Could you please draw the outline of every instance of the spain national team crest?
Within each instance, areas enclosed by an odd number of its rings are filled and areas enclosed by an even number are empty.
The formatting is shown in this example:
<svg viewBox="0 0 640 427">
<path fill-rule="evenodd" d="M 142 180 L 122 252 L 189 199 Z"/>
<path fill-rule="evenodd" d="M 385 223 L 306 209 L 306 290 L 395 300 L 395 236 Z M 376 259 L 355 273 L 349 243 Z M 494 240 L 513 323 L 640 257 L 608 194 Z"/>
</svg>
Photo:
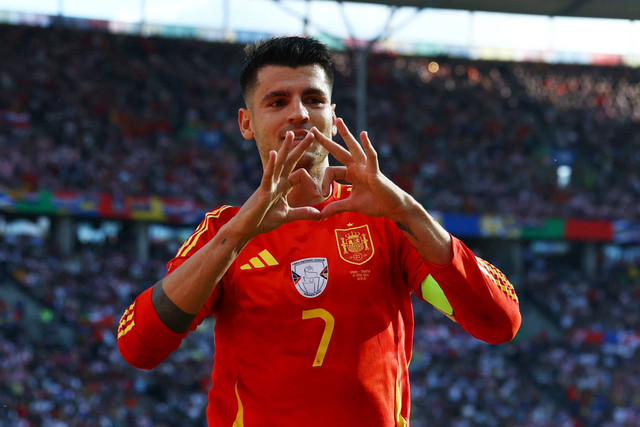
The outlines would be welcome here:
<svg viewBox="0 0 640 427">
<path fill-rule="evenodd" d="M 328 279 L 328 264 L 326 258 L 306 258 L 291 263 L 291 270 L 293 283 L 300 294 L 308 298 L 313 298 L 318 296 L 325 290 Z"/>
<path fill-rule="evenodd" d="M 370 260 L 374 254 L 374 250 L 368 225 L 361 226 L 344 229 L 336 229 L 335 231 L 339 253 L 342 259 L 352 264 L 361 265 Z"/>
</svg>

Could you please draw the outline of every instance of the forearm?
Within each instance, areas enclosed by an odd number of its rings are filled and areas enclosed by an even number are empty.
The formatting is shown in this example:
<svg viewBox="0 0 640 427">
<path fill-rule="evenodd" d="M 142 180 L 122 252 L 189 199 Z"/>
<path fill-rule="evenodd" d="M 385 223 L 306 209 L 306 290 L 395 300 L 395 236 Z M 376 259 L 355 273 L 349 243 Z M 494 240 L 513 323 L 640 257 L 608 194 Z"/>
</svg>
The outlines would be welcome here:
<svg viewBox="0 0 640 427">
<path fill-rule="evenodd" d="M 391 218 L 396 223 L 424 260 L 439 266 L 432 269 L 428 279 L 423 282 L 421 290 L 424 298 L 428 300 L 427 288 L 435 286 L 442 291 L 451 310 L 445 313 L 459 323 L 466 330 L 478 339 L 494 344 L 511 340 L 520 327 L 521 319 L 517 297 L 512 285 L 504 275 L 494 267 L 478 258 L 461 242 L 453 237 L 410 196 L 403 196 L 403 209 L 401 214 Z"/>
<path fill-rule="evenodd" d="M 173 351 L 178 348 L 189 329 L 193 327 L 198 313 L 209 299 L 237 255 L 249 239 L 244 233 L 234 231 L 247 229 L 241 223 L 232 219 L 221 227 L 212 227 L 216 234 L 208 240 L 209 236 L 202 233 L 211 225 L 207 222 L 217 215 L 208 215 L 199 228 L 200 232 L 195 232 L 192 246 L 181 248 L 179 266 L 169 269 L 170 273 L 161 280 L 138 296 L 125 312 L 121 319 L 118 329 L 118 345 L 121 353 L 127 361 L 138 368 L 151 369 L 163 360 Z M 205 242 L 202 246 L 196 242 L 200 236 Z"/>
<path fill-rule="evenodd" d="M 236 225 L 232 220 L 221 228 L 218 232 L 208 243 L 195 253 L 179 267 L 155 286 L 162 285 L 163 292 L 170 301 L 179 309 L 188 314 L 194 315 L 198 313 L 239 253 L 250 239 Z"/>
<path fill-rule="evenodd" d="M 157 365 L 179 346 L 187 332 L 177 333 L 166 325 L 165 320 L 161 319 L 152 302 L 152 289 L 148 289 L 141 294 L 136 299 L 125 311 L 119 323 L 117 339 L 119 349 L 123 357 L 132 365 L 141 369 L 151 369 Z"/>
<path fill-rule="evenodd" d="M 423 259 L 434 264 L 443 266 L 449 264 L 453 258 L 453 253 L 451 236 L 414 198 L 407 194 L 402 194 L 402 203 L 403 209 L 396 215 L 391 218 L 409 240 L 416 249 Z"/>
</svg>

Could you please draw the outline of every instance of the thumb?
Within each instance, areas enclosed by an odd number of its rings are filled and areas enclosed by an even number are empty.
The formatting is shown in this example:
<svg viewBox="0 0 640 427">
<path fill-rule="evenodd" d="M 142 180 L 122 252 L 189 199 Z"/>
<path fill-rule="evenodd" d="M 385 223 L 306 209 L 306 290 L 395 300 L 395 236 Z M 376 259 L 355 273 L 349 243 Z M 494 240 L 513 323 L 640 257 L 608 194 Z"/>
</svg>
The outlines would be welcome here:
<svg viewBox="0 0 640 427">
<path fill-rule="evenodd" d="M 301 186 L 303 191 L 307 193 L 312 195 L 319 196 L 320 192 L 316 183 L 311 177 L 307 170 L 303 169 L 298 169 L 289 175 L 288 182 L 293 186 Z"/>
<path fill-rule="evenodd" d="M 288 211 L 286 222 L 289 222 L 301 220 L 306 220 L 317 221 L 322 219 L 322 215 L 320 211 L 313 207 L 299 207 L 297 208 L 290 208 L 289 213 Z"/>
<path fill-rule="evenodd" d="M 343 212 L 350 211 L 354 210 L 350 199 L 346 199 L 342 200 L 336 201 L 330 203 L 322 209 L 322 219 L 325 219 L 336 214 Z"/>
</svg>

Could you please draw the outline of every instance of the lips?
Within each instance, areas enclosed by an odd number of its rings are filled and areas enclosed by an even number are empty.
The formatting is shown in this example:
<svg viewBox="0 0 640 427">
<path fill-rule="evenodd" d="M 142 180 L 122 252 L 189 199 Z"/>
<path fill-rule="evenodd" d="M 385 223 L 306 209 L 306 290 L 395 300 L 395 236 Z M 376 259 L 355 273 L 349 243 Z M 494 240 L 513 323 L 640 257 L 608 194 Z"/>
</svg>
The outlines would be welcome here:
<svg viewBox="0 0 640 427">
<path fill-rule="evenodd" d="M 292 130 L 292 131 L 294 134 L 294 141 L 300 141 L 304 139 L 310 131 L 306 130 L 302 129 L 304 130 Z M 283 141 L 286 136 L 286 131 L 285 133 L 282 137 Z"/>
</svg>

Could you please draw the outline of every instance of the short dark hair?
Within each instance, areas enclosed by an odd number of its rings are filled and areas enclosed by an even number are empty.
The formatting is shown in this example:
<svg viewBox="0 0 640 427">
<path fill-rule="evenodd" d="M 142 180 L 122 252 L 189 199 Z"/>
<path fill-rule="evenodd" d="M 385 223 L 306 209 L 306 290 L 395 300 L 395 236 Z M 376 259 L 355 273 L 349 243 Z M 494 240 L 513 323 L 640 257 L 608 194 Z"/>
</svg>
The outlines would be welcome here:
<svg viewBox="0 0 640 427">
<path fill-rule="evenodd" d="M 244 47 L 244 61 L 240 74 L 240 83 L 242 94 L 246 102 L 248 92 L 257 84 L 257 77 L 259 70 L 268 65 L 284 66 L 294 68 L 311 65 L 320 65 L 325 72 L 329 86 L 333 87 L 333 63 L 331 54 L 326 45 L 311 37 L 289 36 L 291 37 L 278 37 L 259 41 L 254 44 L 249 44 Z"/>
</svg>

